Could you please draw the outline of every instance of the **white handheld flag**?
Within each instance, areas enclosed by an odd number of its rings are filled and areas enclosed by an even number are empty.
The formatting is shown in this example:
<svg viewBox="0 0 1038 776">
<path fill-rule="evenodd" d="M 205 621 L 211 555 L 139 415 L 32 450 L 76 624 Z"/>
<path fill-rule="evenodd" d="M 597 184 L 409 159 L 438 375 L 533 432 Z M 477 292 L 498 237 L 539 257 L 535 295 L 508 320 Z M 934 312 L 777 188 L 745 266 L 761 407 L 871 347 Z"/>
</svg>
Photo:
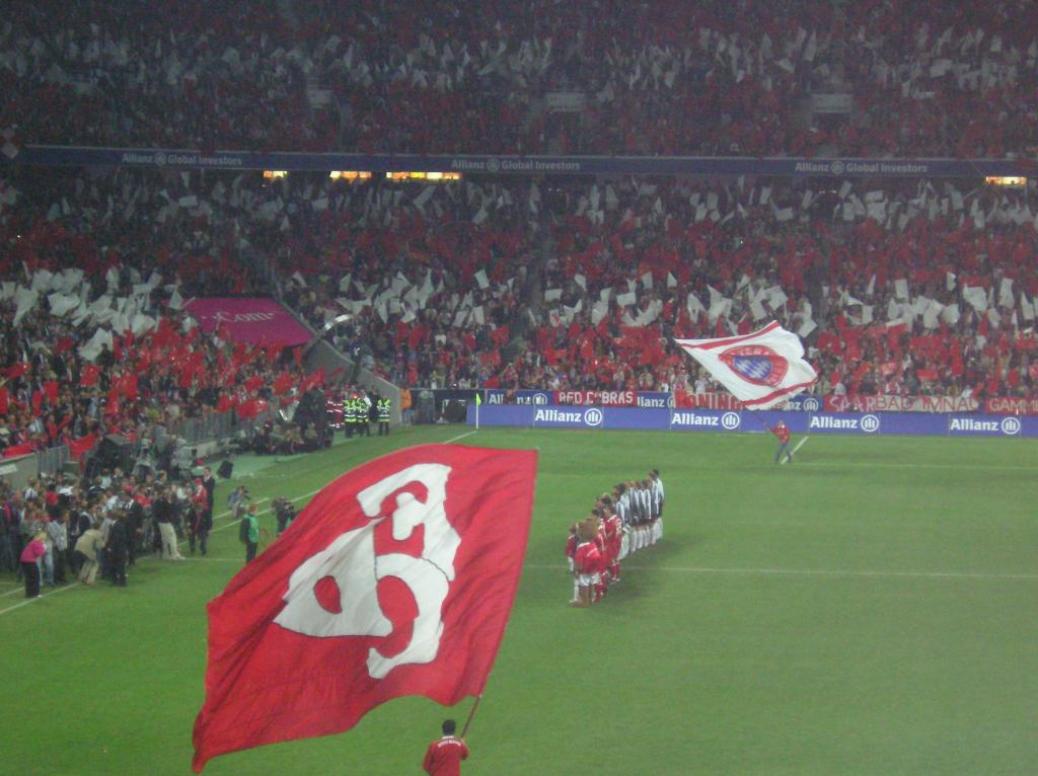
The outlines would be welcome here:
<svg viewBox="0 0 1038 776">
<path fill-rule="evenodd" d="M 812 385 L 817 379 L 817 372 L 804 358 L 804 348 L 798 336 L 780 326 L 778 322 L 772 323 L 748 335 L 713 339 L 676 339 L 677 343 L 738 399 L 752 409 L 767 409 L 788 399 Z"/>
</svg>

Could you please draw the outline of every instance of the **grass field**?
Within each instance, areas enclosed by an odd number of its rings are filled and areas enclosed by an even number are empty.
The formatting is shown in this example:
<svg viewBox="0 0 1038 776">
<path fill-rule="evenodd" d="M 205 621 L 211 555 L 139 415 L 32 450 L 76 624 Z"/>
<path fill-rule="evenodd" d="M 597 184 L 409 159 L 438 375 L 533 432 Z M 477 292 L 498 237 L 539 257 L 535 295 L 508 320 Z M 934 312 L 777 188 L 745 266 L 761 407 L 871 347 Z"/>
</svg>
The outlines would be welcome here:
<svg viewBox="0 0 1038 776">
<path fill-rule="evenodd" d="M 471 774 L 1031 774 L 1038 773 L 1038 638 L 1038 520 L 1035 511 L 1038 446 L 1022 440 L 811 437 L 792 466 L 773 466 L 771 439 L 756 435 L 508 430 L 469 434 L 459 444 L 540 449 L 536 507 L 523 579 L 510 624 L 469 739 L 473 753 L 464 771 Z M 209 558 L 179 564 L 139 561 L 126 589 L 71 587 L 25 605 L 11 578 L 0 586 L 1 653 L 0 772 L 15 774 L 189 774 L 192 723 L 202 701 L 205 654 L 205 605 L 241 566 L 243 549 L 227 517 L 218 520 Z M 382 705 L 346 734 L 261 748 L 214 759 L 206 774 L 418 774 L 424 749 L 448 711 L 420 697 Z M 585 512 L 595 495 L 619 479 L 639 476 L 658 466 L 667 488 L 666 536 L 625 564 L 622 584 L 592 610 L 571 610 L 562 550 L 568 523 Z M 337 446 L 326 452 L 279 463 L 245 480 L 256 498 L 308 495 L 351 466 L 392 448 L 458 437 L 464 427 L 424 427 Z M 221 505 L 230 486 L 222 484 L 216 496 Z M 453 711 L 463 719 L 470 701 Z"/>
</svg>

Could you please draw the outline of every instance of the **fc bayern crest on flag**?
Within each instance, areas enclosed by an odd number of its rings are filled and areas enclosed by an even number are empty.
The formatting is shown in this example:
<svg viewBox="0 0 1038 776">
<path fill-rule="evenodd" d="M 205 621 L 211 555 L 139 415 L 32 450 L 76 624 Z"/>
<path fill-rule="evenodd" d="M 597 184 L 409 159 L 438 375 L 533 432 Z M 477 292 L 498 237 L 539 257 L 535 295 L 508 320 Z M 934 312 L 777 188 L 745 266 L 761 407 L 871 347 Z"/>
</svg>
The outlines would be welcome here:
<svg viewBox="0 0 1038 776">
<path fill-rule="evenodd" d="M 759 330 L 746 335 L 723 338 L 675 340 L 679 345 L 748 408 L 765 409 L 785 401 L 811 386 L 818 379 L 815 370 L 804 358 L 804 349 L 799 337 L 794 333 L 784 329 L 775 321 Z"/>
<path fill-rule="evenodd" d="M 742 345 L 723 351 L 718 357 L 733 370 L 747 380 L 757 385 L 776 387 L 781 383 L 789 368 L 788 360 L 768 347 L 759 345 Z"/>
</svg>

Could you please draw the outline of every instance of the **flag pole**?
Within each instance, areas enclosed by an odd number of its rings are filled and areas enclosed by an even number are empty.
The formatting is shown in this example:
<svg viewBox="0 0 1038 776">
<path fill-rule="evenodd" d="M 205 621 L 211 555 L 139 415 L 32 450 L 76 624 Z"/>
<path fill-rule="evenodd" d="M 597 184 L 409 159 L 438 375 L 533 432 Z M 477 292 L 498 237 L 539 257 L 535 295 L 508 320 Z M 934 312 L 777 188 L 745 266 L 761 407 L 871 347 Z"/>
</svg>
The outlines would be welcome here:
<svg viewBox="0 0 1038 776">
<path fill-rule="evenodd" d="M 754 419 L 760 426 L 763 430 L 770 431 L 770 428 L 764 420 L 757 415 L 758 411 L 746 409 L 744 407 L 743 413 L 746 414 L 747 413 L 754 417 Z"/>
<path fill-rule="evenodd" d="M 476 698 L 471 709 L 461 732 L 460 738 L 464 739 L 469 729 L 480 703 L 482 698 L 482 694 L 476 696 Z"/>
</svg>

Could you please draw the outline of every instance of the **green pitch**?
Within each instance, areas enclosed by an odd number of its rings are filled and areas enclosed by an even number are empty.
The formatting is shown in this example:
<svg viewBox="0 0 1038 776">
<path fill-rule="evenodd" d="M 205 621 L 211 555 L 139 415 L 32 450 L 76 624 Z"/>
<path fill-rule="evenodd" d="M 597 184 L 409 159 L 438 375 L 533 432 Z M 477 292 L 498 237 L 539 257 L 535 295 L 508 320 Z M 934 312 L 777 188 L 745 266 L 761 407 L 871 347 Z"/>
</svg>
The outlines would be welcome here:
<svg viewBox="0 0 1038 776">
<path fill-rule="evenodd" d="M 1038 521 L 1035 510 L 1038 445 L 1021 440 L 812 437 L 791 466 L 772 465 L 773 441 L 761 435 L 492 430 L 468 436 L 458 443 L 540 449 L 536 507 L 521 590 L 484 699 L 468 738 L 473 751 L 466 774 L 877 774 L 1020 774 L 1036 772 Z M 0 586 L 0 637 L 3 667 L 0 713 L 0 772 L 15 774 L 189 774 L 192 723 L 202 701 L 205 645 L 205 605 L 242 565 L 237 529 L 219 518 L 208 559 L 174 564 L 147 559 L 131 570 L 128 589 L 70 587 L 26 605 L 9 577 Z M 464 720 L 470 701 L 450 712 L 423 698 L 386 703 L 346 734 L 278 745 L 215 759 L 206 774 L 418 774 L 424 748 L 448 713 Z M 660 468 L 667 492 L 664 542 L 626 561 L 621 585 L 593 610 L 571 610 L 562 550 L 568 524 L 585 513 L 595 495 L 620 479 L 643 475 L 651 466 Z M 427 427 L 339 445 L 329 451 L 278 463 L 243 480 L 256 498 L 309 495 L 349 467 L 392 448 L 456 438 L 465 428 Z M 218 505 L 224 504 L 229 484 L 217 490 Z"/>
</svg>

